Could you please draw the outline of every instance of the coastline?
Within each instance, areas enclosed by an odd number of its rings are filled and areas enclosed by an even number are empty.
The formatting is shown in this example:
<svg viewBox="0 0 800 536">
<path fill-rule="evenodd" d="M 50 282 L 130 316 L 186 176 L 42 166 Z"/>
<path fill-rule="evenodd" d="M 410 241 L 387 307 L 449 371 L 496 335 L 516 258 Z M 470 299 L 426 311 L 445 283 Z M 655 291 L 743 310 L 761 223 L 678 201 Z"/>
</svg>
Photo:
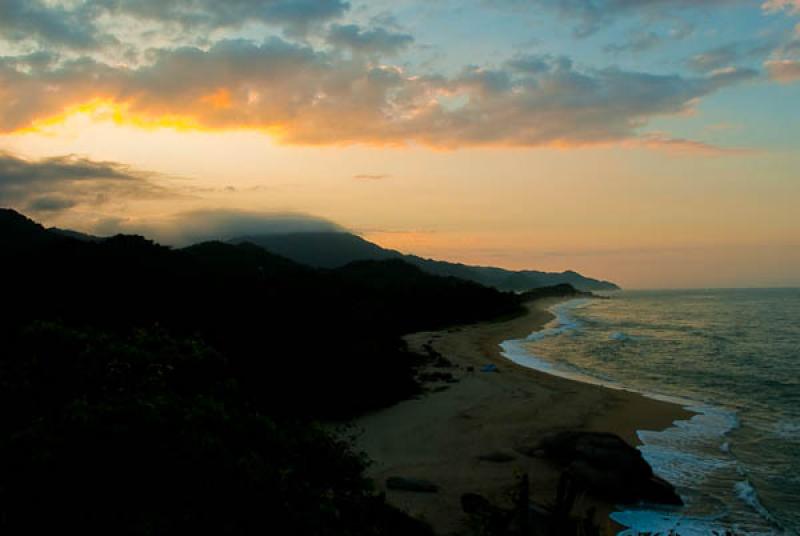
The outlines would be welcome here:
<svg viewBox="0 0 800 536">
<path fill-rule="evenodd" d="M 429 392 L 420 397 L 362 417 L 354 422 L 358 435 L 355 446 L 366 453 L 373 462 L 368 472 L 379 490 L 386 492 L 388 501 L 415 516 L 427 520 L 440 535 L 454 534 L 463 529 L 466 516 L 461 512 L 460 497 L 465 492 L 479 493 L 500 504 L 507 504 L 509 492 L 520 474 L 528 473 L 531 484 L 531 498 L 540 503 L 552 503 L 561 471 L 544 460 L 520 455 L 516 449 L 534 446 L 543 435 L 562 430 L 614 432 L 633 445 L 640 445 L 637 432 L 645 430 L 664 430 L 676 421 L 689 419 L 693 413 L 676 404 L 652 399 L 640 394 L 567 379 L 515 364 L 501 354 L 500 344 L 507 340 L 523 338 L 541 329 L 555 317 L 546 309 L 564 299 L 545 299 L 526 303 L 527 313 L 509 320 L 487 322 L 434 332 L 415 333 L 405 337 L 410 349 L 422 352 L 427 344 L 455 365 L 447 370 L 459 381 L 434 385 Z M 412 493 L 386 489 L 385 482 L 390 475 L 423 479 L 439 485 L 438 493 Z M 597 522 L 610 534 L 620 528 L 608 517 L 615 505 L 583 500 L 577 509 L 598 508 Z M 506 463 L 483 461 L 478 457 L 500 452 L 514 457 Z M 488 364 L 496 365 L 498 373 L 482 373 L 479 368 Z"/>
</svg>

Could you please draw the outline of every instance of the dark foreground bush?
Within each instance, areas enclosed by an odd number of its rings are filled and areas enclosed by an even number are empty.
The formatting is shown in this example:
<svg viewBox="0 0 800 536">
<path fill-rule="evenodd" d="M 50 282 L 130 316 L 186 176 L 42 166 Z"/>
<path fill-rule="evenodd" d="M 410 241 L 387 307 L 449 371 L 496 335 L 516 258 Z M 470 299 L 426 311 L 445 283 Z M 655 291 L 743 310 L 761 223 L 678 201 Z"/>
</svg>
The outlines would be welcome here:
<svg viewBox="0 0 800 536">
<path fill-rule="evenodd" d="M 196 339 L 177 340 L 157 330 L 138 330 L 125 334 L 65 327 L 58 323 L 39 323 L 6 334 L 0 363 L 0 532 L 6 534 L 219 534 L 367 535 L 390 534 L 425 534 L 427 529 L 376 499 L 362 476 L 364 461 L 345 444 L 312 424 L 266 417 L 241 388 L 226 359 Z"/>
</svg>

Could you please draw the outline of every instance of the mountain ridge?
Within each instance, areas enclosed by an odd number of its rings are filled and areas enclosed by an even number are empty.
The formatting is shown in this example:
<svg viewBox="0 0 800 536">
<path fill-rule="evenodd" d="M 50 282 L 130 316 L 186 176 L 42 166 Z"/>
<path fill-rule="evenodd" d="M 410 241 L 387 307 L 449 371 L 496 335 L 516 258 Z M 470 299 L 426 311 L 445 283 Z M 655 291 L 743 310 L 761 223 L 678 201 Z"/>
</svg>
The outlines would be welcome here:
<svg viewBox="0 0 800 536">
<path fill-rule="evenodd" d="M 402 259 L 434 275 L 458 277 L 505 291 L 523 292 L 531 289 L 567 283 L 582 291 L 597 291 L 620 290 L 619 286 L 612 282 L 588 277 L 572 270 L 561 272 L 547 272 L 532 270 L 511 270 L 489 266 L 477 266 L 427 258 L 382 247 L 355 234 L 343 232 L 305 232 L 269 235 L 246 235 L 228 240 L 233 243 L 249 242 L 299 263 L 321 268 L 337 268 L 356 261 L 373 260 Z"/>
<path fill-rule="evenodd" d="M 403 260 L 430 274 L 447 277 L 455 277 L 507 292 L 525 292 L 532 289 L 564 284 L 569 284 L 579 291 L 611 291 L 621 289 L 615 283 L 588 277 L 572 270 L 561 272 L 546 272 L 534 270 L 511 270 L 489 266 L 478 266 L 427 258 L 382 247 L 355 234 L 342 231 L 314 231 L 273 234 L 245 235 L 225 241 L 237 245 L 249 243 L 266 251 L 297 263 L 315 268 L 336 269 L 357 261 Z M 39 239 L 55 240 L 68 238 L 80 241 L 99 243 L 111 237 L 99 237 L 71 230 L 52 227 L 46 228 L 14 210 L 3 209 L 0 220 L 19 229 L 24 229 L 29 236 Z"/>
</svg>

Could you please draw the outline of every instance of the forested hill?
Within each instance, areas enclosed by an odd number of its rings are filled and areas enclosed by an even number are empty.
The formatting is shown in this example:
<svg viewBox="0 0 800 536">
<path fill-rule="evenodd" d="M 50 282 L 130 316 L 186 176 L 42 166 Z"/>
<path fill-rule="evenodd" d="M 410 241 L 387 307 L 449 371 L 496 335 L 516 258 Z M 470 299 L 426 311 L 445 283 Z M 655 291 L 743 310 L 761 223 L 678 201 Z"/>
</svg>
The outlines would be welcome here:
<svg viewBox="0 0 800 536">
<path fill-rule="evenodd" d="M 79 240 L 62 232 L 53 232 L 11 210 L 0 213 L 0 238 L 7 289 L 4 296 L 4 315 L 8 324 L 57 319 L 77 325 L 94 325 L 116 330 L 156 326 L 182 336 L 197 335 L 227 356 L 242 372 L 243 381 L 260 382 L 264 397 L 284 399 L 283 410 L 347 412 L 382 404 L 399 397 L 409 374 L 403 370 L 400 334 L 490 318 L 518 311 L 518 298 L 471 282 L 428 274 L 400 260 L 366 261 L 331 270 L 313 269 L 249 244 L 203 243 L 175 251 L 141 237 L 120 235 L 97 241 Z"/>
<path fill-rule="evenodd" d="M 516 271 L 493 267 L 473 266 L 403 254 L 397 251 L 383 248 L 356 235 L 344 232 L 302 232 L 304 233 L 274 234 L 241 237 L 230 241 L 234 243 L 247 242 L 257 244 L 267 250 L 310 266 L 326 268 L 337 268 L 354 261 L 400 259 L 414 265 L 431 274 L 457 277 L 506 291 L 522 292 L 535 288 L 564 284 L 569 284 L 582 291 L 620 290 L 616 284 L 584 276 L 574 271 L 556 272 L 545 272 L 533 270 Z"/>
<path fill-rule="evenodd" d="M 364 477 L 365 461 L 348 443 L 313 424 L 316 420 L 351 416 L 417 394 L 415 369 L 422 357 L 407 352 L 401 334 L 518 313 L 520 297 L 456 278 L 433 276 L 401 260 L 363 261 L 330 270 L 307 267 L 251 244 L 203 243 L 175 251 L 139 236 L 116 236 L 100 240 L 69 232 L 47 229 L 12 210 L 0 210 L 0 264 L 3 268 L 3 306 L 0 310 L 0 534 L 54 534 L 58 533 L 150 535 L 287 533 L 302 536 L 431 536 L 427 526 L 388 506 Z"/>
</svg>

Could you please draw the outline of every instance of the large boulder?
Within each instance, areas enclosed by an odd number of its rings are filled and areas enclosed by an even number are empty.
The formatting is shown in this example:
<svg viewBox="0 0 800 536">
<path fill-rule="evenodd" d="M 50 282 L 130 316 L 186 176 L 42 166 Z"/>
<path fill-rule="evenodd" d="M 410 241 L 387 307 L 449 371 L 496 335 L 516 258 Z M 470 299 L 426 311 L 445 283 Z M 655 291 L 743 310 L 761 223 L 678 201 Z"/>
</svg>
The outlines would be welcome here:
<svg viewBox="0 0 800 536">
<path fill-rule="evenodd" d="M 595 496 L 613 502 L 627 504 L 646 502 L 676 505 L 684 504 L 670 483 L 654 475 L 652 469 L 639 451 L 614 434 L 605 433 L 565 431 L 548 436 L 542 439 L 536 451 L 563 466 L 576 484 L 584 487 Z"/>
</svg>

